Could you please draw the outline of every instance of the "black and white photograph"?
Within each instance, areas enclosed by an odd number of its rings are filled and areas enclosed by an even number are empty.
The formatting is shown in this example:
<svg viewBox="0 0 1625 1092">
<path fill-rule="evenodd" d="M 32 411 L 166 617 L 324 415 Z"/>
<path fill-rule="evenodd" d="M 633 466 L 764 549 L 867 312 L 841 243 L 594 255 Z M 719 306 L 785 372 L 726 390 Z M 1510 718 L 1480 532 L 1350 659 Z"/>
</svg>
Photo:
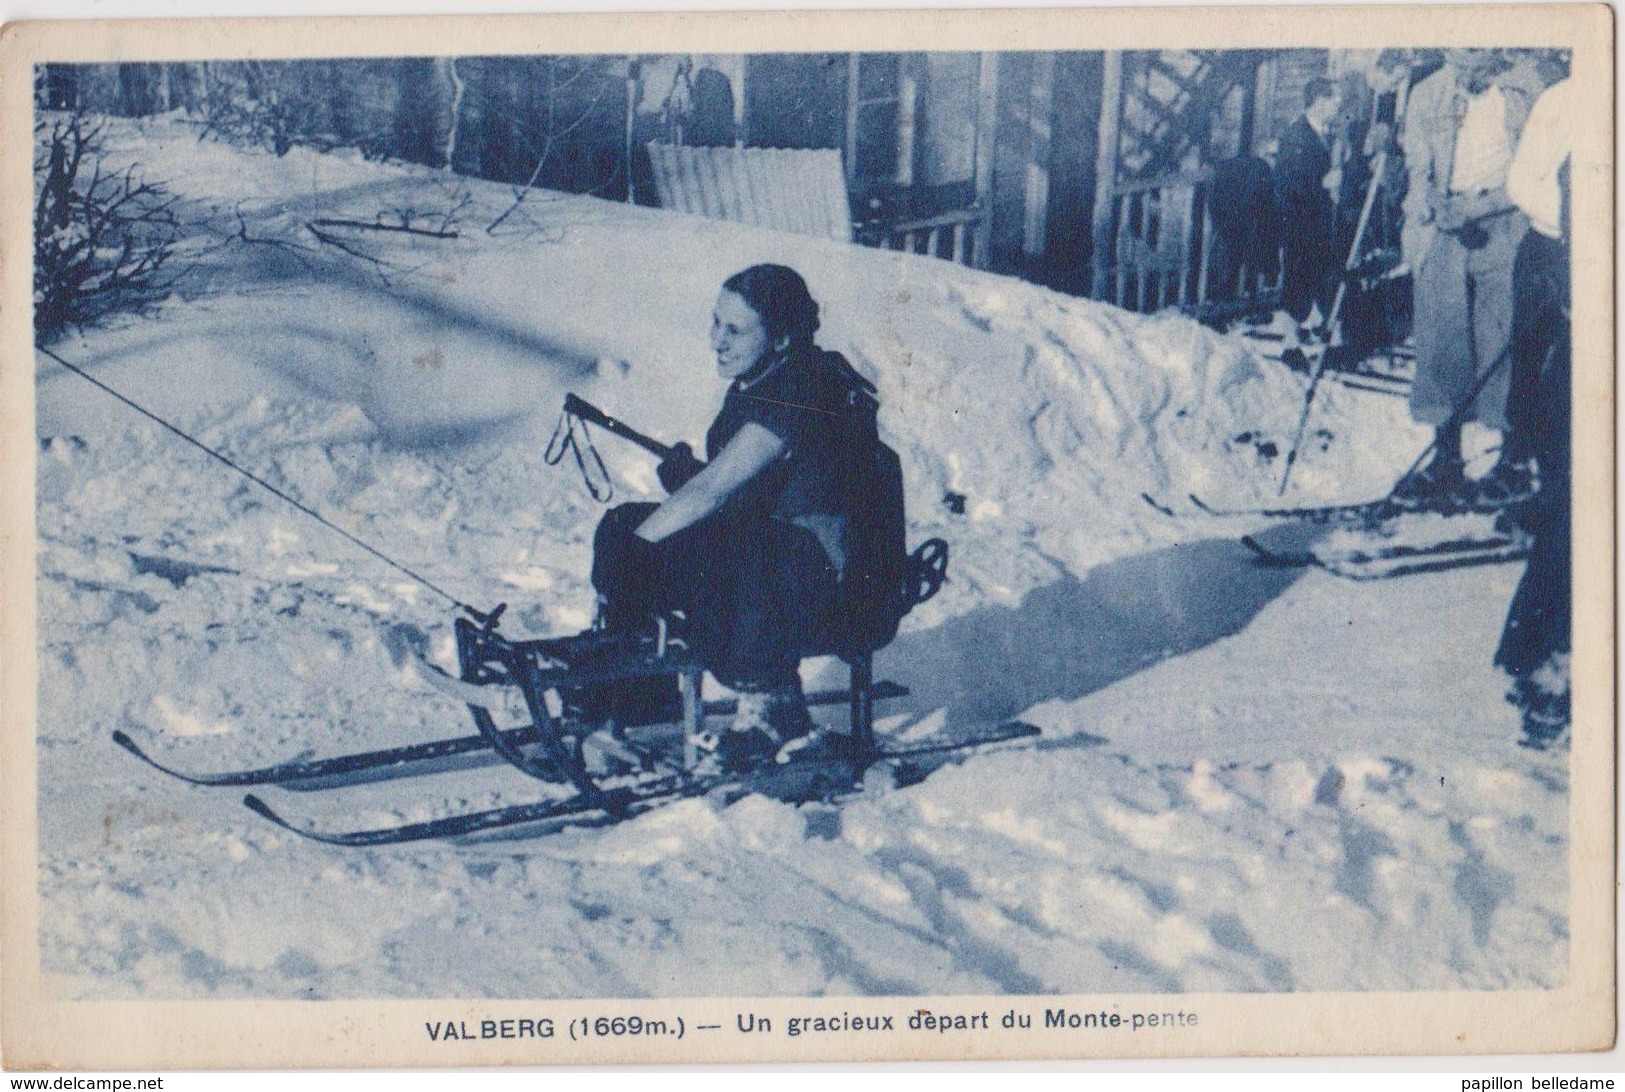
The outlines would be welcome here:
<svg viewBox="0 0 1625 1092">
<path fill-rule="evenodd" d="M 1608 1049 L 1614 1032 L 1612 21 L 1605 7 L 1418 9 L 1409 24 L 1342 7 L 1209 22 L 1199 12 L 944 13 L 936 31 L 871 13 L 802 13 L 804 28 L 735 16 L 322 23 L 147 26 L 23 24 L 3 43 L 11 159 L 5 184 L 7 498 L 6 792 L 7 911 L 7 1064 L 89 1066 L 122 1058 L 63 1013 L 116 1013 L 133 1057 L 167 1065 L 446 1064 Z M 176 1002 L 220 1014 L 243 1001 L 322 1031 L 301 1045 L 159 1032 Z"/>
</svg>

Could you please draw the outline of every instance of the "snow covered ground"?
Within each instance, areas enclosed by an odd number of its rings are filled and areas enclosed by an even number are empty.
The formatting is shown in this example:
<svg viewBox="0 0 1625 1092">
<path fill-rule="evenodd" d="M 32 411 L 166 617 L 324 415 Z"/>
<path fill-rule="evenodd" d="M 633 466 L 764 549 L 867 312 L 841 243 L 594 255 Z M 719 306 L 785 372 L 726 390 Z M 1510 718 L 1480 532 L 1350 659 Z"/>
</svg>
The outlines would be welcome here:
<svg viewBox="0 0 1625 1092">
<path fill-rule="evenodd" d="M 407 651 L 449 656 L 452 610 L 440 599 L 40 355 L 38 381 L 40 943 L 49 988 L 62 998 L 524 997 L 1536 988 L 1563 983 L 1568 962 L 1568 755 L 1525 753 L 1490 659 L 1520 567 L 1506 564 L 1360 585 L 1317 571 L 1261 567 L 1236 538 L 1268 524 L 1196 514 L 1186 494 L 1238 507 L 1271 499 L 1302 395 L 1302 380 L 1181 317 L 1142 317 L 940 262 L 538 191 L 493 235 L 483 229 L 514 200 L 508 188 L 297 148 L 283 158 L 232 151 L 168 119 L 118 128 L 119 150 L 186 197 L 196 271 L 157 313 L 59 342 L 57 351 L 467 602 L 513 604 L 504 626 L 534 634 L 573 631 L 589 620 L 590 533 L 600 511 L 573 470 L 541 462 L 562 394 L 571 389 L 667 440 L 698 440 L 722 393 L 705 344 L 710 305 L 724 276 L 760 259 L 797 266 L 825 308 L 822 338 L 880 383 L 884 432 L 905 459 L 912 541 L 938 534 L 952 542 L 951 581 L 878 660 L 912 695 L 884 707 L 881 731 L 904 735 L 1023 718 L 1043 736 L 835 809 L 748 798 L 724 810 L 690 800 L 622 824 L 518 841 L 333 850 L 280 831 L 241 807 L 238 792 L 190 787 L 140 765 L 109 741 L 115 729 L 185 769 L 219 770 L 465 734 L 467 713 L 416 678 Z M 1322 392 L 1290 496 L 1322 502 L 1377 494 L 1423 446 L 1399 399 L 1330 386 Z M 278 809 L 327 828 L 372 826 L 540 798 L 547 787 L 495 766 L 335 792 L 273 795 Z M 456 240 L 351 232 L 377 264 L 316 243 L 307 221 L 449 210 L 462 202 Z M 621 499 L 659 495 L 650 459 L 611 438 L 599 439 Z M 840 681 L 831 664 L 808 663 L 809 682 Z"/>
</svg>

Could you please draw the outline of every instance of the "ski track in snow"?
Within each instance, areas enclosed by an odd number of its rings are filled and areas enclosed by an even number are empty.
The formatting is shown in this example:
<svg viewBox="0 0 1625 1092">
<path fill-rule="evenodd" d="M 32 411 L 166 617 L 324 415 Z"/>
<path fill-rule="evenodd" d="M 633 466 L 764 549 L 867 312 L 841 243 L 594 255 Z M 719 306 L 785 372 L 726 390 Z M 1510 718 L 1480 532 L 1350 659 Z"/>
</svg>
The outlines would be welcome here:
<svg viewBox="0 0 1625 1092">
<path fill-rule="evenodd" d="M 1141 317 L 934 261 L 545 193 L 526 201 L 527 230 L 491 237 L 479 229 L 511 200 L 508 189 L 297 148 L 279 160 L 198 142 L 182 125 L 120 125 L 124 150 L 182 192 L 201 227 L 229 237 L 241 207 L 253 238 L 302 242 L 301 217 L 370 216 L 390 202 L 429 205 L 460 185 L 475 198 L 459 241 L 369 240 L 391 264 L 383 275 L 327 254 L 293 262 L 283 248 L 217 241 L 188 285 L 157 312 L 52 347 L 470 603 L 512 602 L 506 626 L 538 634 L 586 624 L 593 505 L 573 472 L 540 463 L 561 393 L 570 388 L 667 439 L 698 440 L 721 394 L 704 342 L 711 300 L 723 276 L 755 260 L 784 260 L 804 271 L 824 308 L 823 340 L 880 382 L 884 429 L 906 463 L 913 542 L 937 533 L 952 541 L 951 581 L 878 661 L 914 694 L 882 709 L 881 729 L 899 735 L 1022 718 L 1044 735 L 945 766 L 924 782 L 831 808 L 748 798 L 724 810 L 690 799 L 612 827 L 572 829 L 540 839 L 351 850 L 322 847 L 278 830 L 242 809 L 238 792 L 190 787 L 137 764 L 108 740 L 117 728 L 184 769 L 222 770 L 467 733 L 467 714 L 404 669 L 410 650 L 450 663 L 450 608 L 431 594 L 40 357 L 38 368 L 39 858 L 42 963 L 52 990 L 66 998 L 818 995 L 1497 988 L 1559 985 L 1567 963 L 1567 756 L 1524 754 L 1490 658 L 1519 567 L 1503 565 L 1359 585 L 1316 572 L 1261 568 L 1233 538 L 1260 522 L 1157 513 L 1139 497 L 1266 503 L 1303 383 L 1178 316 Z M 1293 492 L 1323 501 L 1378 493 L 1422 445 L 1397 400 L 1324 390 Z M 275 793 L 274 806 L 327 828 L 381 825 L 541 798 L 557 790 L 495 766 L 323 793 Z M 648 458 L 601 437 L 620 498 L 655 495 Z M 809 683 L 843 681 L 833 664 L 808 664 Z M 938 503 L 948 489 L 968 497 L 963 517 Z"/>
</svg>

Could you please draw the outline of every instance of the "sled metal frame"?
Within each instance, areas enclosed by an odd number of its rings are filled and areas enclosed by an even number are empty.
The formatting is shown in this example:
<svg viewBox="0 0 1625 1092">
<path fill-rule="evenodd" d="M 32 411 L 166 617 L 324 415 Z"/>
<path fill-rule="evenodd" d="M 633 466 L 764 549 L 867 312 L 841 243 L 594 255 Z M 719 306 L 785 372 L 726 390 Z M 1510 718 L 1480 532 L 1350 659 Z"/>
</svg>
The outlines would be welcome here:
<svg viewBox="0 0 1625 1092">
<path fill-rule="evenodd" d="M 286 831 L 325 844 L 354 847 L 392 845 L 422 840 L 505 837 L 587 823 L 617 822 L 680 798 L 704 796 L 728 803 L 752 791 L 795 803 L 841 799 L 867 785 L 871 768 L 882 764 L 892 785 L 912 784 L 954 756 L 1039 734 L 1036 727 L 1016 720 L 973 735 L 886 749 L 878 747 L 873 726 L 875 702 L 908 694 L 906 687 L 873 678 L 873 652 L 894 634 L 885 633 L 859 651 L 824 649 L 805 653 L 837 655 L 850 667 L 849 688 L 808 694 L 808 705 L 849 704 L 851 720 L 846 744 L 745 773 L 706 770 L 697 760 L 706 714 L 726 715 L 737 709 L 736 701 L 703 701 L 703 662 L 663 621 L 654 635 L 634 638 L 594 630 L 574 637 L 513 641 L 496 631 L 505 603 L 485 613 L 467 606 L 455 625 L 459 679 L 420 659 L 421 679 L 469 707 L 478 734 L 312 761 L 303 759 L 256 768 L 203 774 L 189 773 L 153 758 L 121 731 L 113 734 L 114 743 L 157 770 L 197 785 L 274 785 L 301 792 L 452 769 L 487 752 L 531 777 L 575 790 L 567 796 L 413 821 L 390 827 L 324 831 L 284 817 L 256 794 L 244 796 L 243 805 Z M 570 689 L 659 676 L 678 679 L 683 758 L 673 758 L 669 739 L 651 746 L 612 721 L 572 715 L 565 701 Z M 931 598 L 946 580 L 947 543 L 932 538 L 908 557 L 897 593 L 905 610 Z M 499 729 L 491 709 L 522 700 L 531 724 Z M 625 770 L 595 774 L 588 761 L 601 755 L 625 764 Z"/>
<path fill-rule="evenodd" d="M 528 754 L 515 739 L 515 732 L 497 727 L 489 707 L 467 703 L 476 728 L 495 753 L 524 773 L 544 781 L 567 781 L 586 797 L 595 798 L 604 792 L 587 766 L 582 741 L 605 725 L 570 720 L 563 712 L 561 695 L 549 704 L 549 691 L 650 678 L 676 677 L 681 700 L 684 771 L 692 771 L 700 755 L 706 715 L 703 688 L 704 665 L 684 641 L 670 635 L 664 618 L 654 642 L 637 645 L 630 655 L 623 639 L 591 632 L 577 637 L 511 640 L 496 631 L 497 610 L 478 623 L 460 618 L 454 624 L 461 681 L 476 686 L 512 686 L 520 691 L 540 750 Z M 909 691 L 893 683 L 875 684 L 872 651 L 840 655 L 849 668 L 848 700 L 852 751 L 858 760 L 877 754 L 874 719 L 877 697 L 901 697 Z M 571 663 L 594 651 L 595 641 L 599 650 L 613 650 L 599 662 Z"/>
</svg>

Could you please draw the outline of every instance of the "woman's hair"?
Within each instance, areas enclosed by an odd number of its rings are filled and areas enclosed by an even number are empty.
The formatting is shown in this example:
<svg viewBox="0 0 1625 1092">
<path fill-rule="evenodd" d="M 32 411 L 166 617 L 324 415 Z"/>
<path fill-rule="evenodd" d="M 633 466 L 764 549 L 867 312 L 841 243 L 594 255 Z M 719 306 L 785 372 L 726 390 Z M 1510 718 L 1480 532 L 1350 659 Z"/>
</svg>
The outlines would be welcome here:
<svg viewBox="0 0 1625 1092">
<path fill-rule="evenodd" d="M 736 273 L 724 282 L 723 289 L 739 296 L 760 316 L 770 340 L 776 341 L 782 336 L 788 336 L 791 348 L 810 345 L 819 326 L 819 305 L 812 297 L 803 278 L 791 268 L 776 264 L 758 264 Z"/>
</svg>

